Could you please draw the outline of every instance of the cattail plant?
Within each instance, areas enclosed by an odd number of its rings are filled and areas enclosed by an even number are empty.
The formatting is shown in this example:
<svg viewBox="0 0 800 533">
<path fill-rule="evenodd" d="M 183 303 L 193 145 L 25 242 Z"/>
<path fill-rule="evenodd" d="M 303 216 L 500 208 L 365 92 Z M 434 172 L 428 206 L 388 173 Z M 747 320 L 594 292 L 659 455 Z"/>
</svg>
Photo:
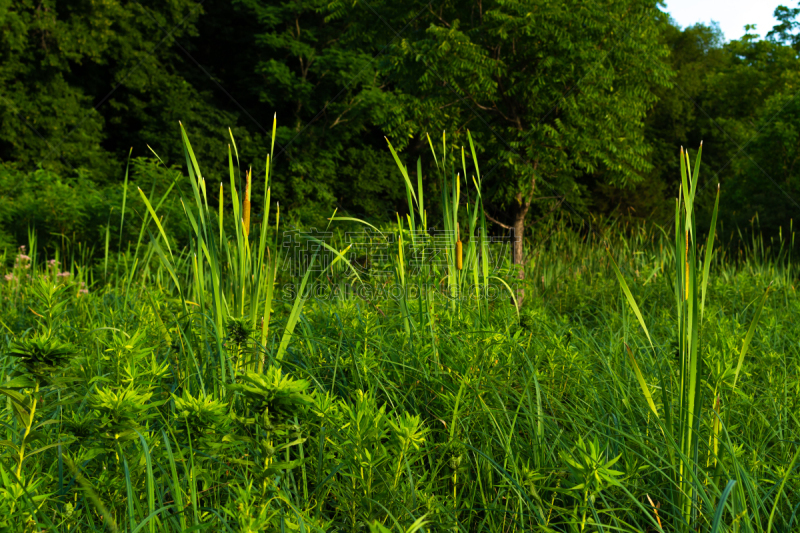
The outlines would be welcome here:
<svg viewBox="0 0 800 533">
<path fill-rule="evenodd" d="M 250 226 L 250 213 L 251 205 L 250 201 L 251 189 L 251 180 L 252 168 L 246 172 L 246 182 L 245 197 L 243 203 L 243 229 L 245 237 L 249 236 Z"/>
<path fill-rule="evenodd" d="M 710 228 L 706 239 L 703 264 L 699 258 L 695 202 L 702 149 L 702 143 L 692 171 L 688 153 L 681 148 L 681 183 L 679 196 L 676 201 L 675 224 L 675 295 L 679 359 L 676 373 L 669 372 L 665 375 L 658 363 L 662 404 L 660 410 L 631 348 L 626 345 L 630 363 L 648 406 L 657 423 L 664 438 L 673 474 L 672 505 L 676 531 L 695 530 L 699 509 L 703 506 L 712 507 L 708 487 L 702 486 L 700 469 L 704 468 L 699 455 L 701 409 L 705 401 L 715 414 L 719 414 L 719 397 L 709 401 L 704 397 L 705 385 L 703 378 L 705 367 L 700 344 L 710 267 L 714 249 L 714 242 L 719 202 L 719 185 L 717 192 Z M 610 260 L 624 294 L 635 314 L 655 355 L 656 349 L 640 310 L 615 260 L 607 248 Z M 739 356 L 739 363 L 734 380 L 734 387 L 756 323 L 766 298 L 766 291 L 761 299 Z M 713 439 L 717 442 L 720 429 L 718 425 L 712 423 Z"/>
<path fill-rule="evenodd" d="M 158 239 L 152 239 L 153 246 L 178 290 L 185 311 L 188 315 L 187 299 L 190 295 L 203 314 L 212 317 L 214 328 L 207 339 L 205 321 L 201 329 L 204 344 L 215 345 L 219 357 L 218 380 L 212 380 L 224 387 L 237 372 L 248 370 L 262 372 L 266 361 L 266 345 L 278 263 L 277 239 L 269 239 L 270 189 L 270 163 L 274 146 L 276 123 L 274 118 L 271 151 L 266 160 L 262 219 L 258 232 L 251 232 L 251 214 L 252 170 L 246 171 L 246 184 L 243 198 L 237 191 L 235 177 L 239 159 L 237 147 L 232 135 L 228 150 L 230 193 L 233 209 L 233 238 L 229 237 L 224 225 L 224 186 L 220 183 L 218 213 L 214 214 L 209 207 L 207 187 L 188 137 L 181 125 L 181 130 L 188 172 L 194 198 L 193 207 L 181 200 L 188 220 L 193 230 L 191 268 L 192 282 L 188 285 L 180 283 L 175 270 L 175 258 L 164 230 L 146 195 L 139 189 L 140 194 L 158 230 L 167 252 L 161 248 Z M 222 344 L 225 337 L 226 324 L 242 324 L 248 332 L 254 333 L 257 341 L 250 352 L 246 347 L 235 362 L 227 356 Z M 273 356 L 279 361 L 286 349 L 304 300 L 298 296 L 278 350 Z M 275 219 L 274 233 L 278 234 L 279 212 Z"/>
<path fill-rule="evenodd" d="M 462 270 L 463 266 L 462 247 L 462 243 L 460 239 L 459 230 L 460 228 L 458 224 L 456 226 L 456 249 L 455 253 L 456 257 L 456 267 L 458 271 Z"/>
<path fill-rule="evenodd" d="M 462 196 L 461 181 L 468 183 L 465 152 L 462 146 L 460 156 L 463 172 L 457 173 L 453 165 L 448 165 L 446 134 L 443 131 L 441 156 L 437 155 L 431 137 L 427 136 L 437 170 L 441 172 L 440 180 L 441 188 L 442 227 L 445 238 L 447 292 L 450 298 L 450 308 L 452 312 L 456 311 L 460 297 L 467 295 L 465 290 L 471 284 L 475 292 L 474 297 L 479 303 L 479 310 L 483 317 L 488 316 L 488 301 L 480 295 L 488 295 L 490 278 L 499 281 L 509 291 L 516 306 L 516 301 L 510 287 L 502 278 L 489 275 L 489 250 L 486 223 L 481 192 L 481 179 L 477 156 L 471 134 L 467 132 L 475 172 L 471 177 L 475 198 L 469 199 L 469 188 L 465 189 L 467 218 L 466 251 L 459 218 Z M 408 219 L 413 238 L 416 233 L 416 219 L 418 215 L 421 227 L 427 229 L 427 215 L 424 208 L 423 197 L 421 159 L 417 163 L 418 193 L 414 191 L 407 169 L 387 138 L 388 146 L 402 174 L 406 188 L 409 210 Z M 429 240 L 423 244 L 412 241 L 412 247 L 420 244 L 423 249 L 433 243 Z M 430 277 L 435 277 L 434 267 L 429 267 L 426 274 Z M 431 314 L 433 302 L 429 300 L 428 310 Z"/>
</svg>

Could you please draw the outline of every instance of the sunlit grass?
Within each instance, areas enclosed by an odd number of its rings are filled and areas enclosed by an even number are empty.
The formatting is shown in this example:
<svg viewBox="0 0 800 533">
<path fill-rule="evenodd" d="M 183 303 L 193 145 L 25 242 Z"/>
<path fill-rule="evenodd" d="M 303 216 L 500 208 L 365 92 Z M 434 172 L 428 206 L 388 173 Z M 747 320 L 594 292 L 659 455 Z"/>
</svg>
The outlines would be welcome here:
<svg viewBox="0 0 800 533">
<path fill-rule="evenodd" d="M 518 310 L 508 264 L 491 265 L 478 166 L 472 146 L 455 155 L 431 147 L 438 175 L 425 178 L 417 161 L 415 177 L 390 144 L 408 200 L 408 211 L 375 231 L 397 237 L 382 263 L 365 273 L 338 227 L 372 227 L 350 217 L 330 214 L 331 241 L 308 235 L 310 266 L 327 253 L 331 261 L 296 275 L 284 272 L 278 208 L 271 205 L 269 157 L 261 190 L 250 171 L 239 172 L 236 146 L 231 138 L 229 177 L 212 192 L 185 132 L 183 138 L 192 196 L 181 200 L 192 229 L 191 242 L 176 242 L 158 212 L 165 198 L 131 197 L 142 209 L 139 247 L 116 251 L 106 231 L 102 259 L 90 265 L 87 251 L 65 248 L 49 266 L 32 233 L 26 259 L 12 260 L 0 292 L 3 335 L 0 527 L 10 531 L 765 531 L 797 530 L 800 369 L 800 316 L 792 234 L 767 244 L 756 236 L 736 253 L 697 231 L 694 195 L 700 179 L 698 159 L 690 172 L 688 156 L 673 229 L 625 221 L 593 220 L 591 226 L 557 217 L 533 232 L 524 305 Z M 369 283 L 403 288 L 400 298 L 340 298 L 316 299 L 304 289 L 319 283 L 351 289 Z M 438 221 L 425 205 L 423 182 L 439 181 Z M 421 297 L 408 296 L 411 286 L 433 287 Z M 442 241 L 422 230 L 433 226 L 445 231 Z M 409 266 L 419 256 L 422 268 Z"/>
</svg>

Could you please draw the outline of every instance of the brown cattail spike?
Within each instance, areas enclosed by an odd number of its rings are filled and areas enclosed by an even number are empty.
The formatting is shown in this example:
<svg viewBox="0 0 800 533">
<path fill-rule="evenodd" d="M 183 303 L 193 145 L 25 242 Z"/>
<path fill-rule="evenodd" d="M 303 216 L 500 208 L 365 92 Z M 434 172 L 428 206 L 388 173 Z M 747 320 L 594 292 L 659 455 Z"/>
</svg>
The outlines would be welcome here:
<svg viewBox="0 0 800 533">
<path fill-rule="evenodd" d="M 463 263 L 462 260 L 462 243 L 460 239 L 460 225 L 458 222 L 456 225 L 456 248 L 455 252 L 456 266 L 458 270 L 462 270 Z"/>
<path fill-rule="evenodd" d="M 251 183 L 251 170 L 248 170 L 246 177 L 246 183 L 245 198 L 243 204 L 243 228 L 245 237 L 249 236 L 250 216 L 250 205 Z"/>
</svg>

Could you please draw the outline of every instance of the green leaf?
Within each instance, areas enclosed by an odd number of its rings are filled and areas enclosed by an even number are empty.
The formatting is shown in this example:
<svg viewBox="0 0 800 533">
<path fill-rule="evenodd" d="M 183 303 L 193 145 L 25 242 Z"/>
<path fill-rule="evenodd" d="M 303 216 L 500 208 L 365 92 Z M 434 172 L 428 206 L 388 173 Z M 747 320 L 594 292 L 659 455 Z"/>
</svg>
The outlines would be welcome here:
<svg viewBox="0 0 800 533">
<path fill-rule="evenodd" d="M 172 254 L 168 239 L 162 226 L 158 218 L 149 201 L 143 191 L 139 187 L 138 190 L 143 200 L 149 213 L 156 224 L 163 239 L 166 245 L 171 257 Z"/>
<path fill-rule="evenodd" d="M 35 387 L 36 383 L 28 376 L 21 375 L 15 377 L 4 384 L 0 385 L 0 388 L 5 389 L 14 389 L 31 388 Z"/>
<path fill-rule="evenodd" d="M 735 390 L 739 375 L 740 372 L 757 324 L 765 302 L 769 292 L 769 288 L 768 286 L 757 305 L 756 310 L 743 343 L 739 356 L 735 372 L 732 390 Z"/>
<path fill-rule="evenodd" d="M 1 440 L 0 442 L 0 446 L 2 446 L 10 448 L 13 450 L 18 454 L 19 454 L 19 449 L 16 444 L 9 440 Z"/>
<path fill-rule="evenodd" d="M 609 259 L 622 289 L 641 326 L 642 327 L 649 342 L 655 352 L 655 349 L 648 330 L 638 306 L 627 284 L 624 279 L 620 270 L 609 249 L 606 248 Z"/>
</svg>

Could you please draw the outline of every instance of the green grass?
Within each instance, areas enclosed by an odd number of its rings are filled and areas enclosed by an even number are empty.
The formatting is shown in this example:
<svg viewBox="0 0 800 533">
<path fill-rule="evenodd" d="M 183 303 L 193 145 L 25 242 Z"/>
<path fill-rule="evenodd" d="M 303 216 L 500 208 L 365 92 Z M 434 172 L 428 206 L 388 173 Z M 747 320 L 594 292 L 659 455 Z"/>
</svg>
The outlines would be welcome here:
<svg viewBox="0 0 800 533">
<path fill-rule="evenodd" d="M 738 248 L 698 234 L 693 203 L 699 177 L 699 154 L 691 172 L 687 153 L 675 227 L 668 230 L 629 221 L 593 220 L 591 226 L 559 217 L 543 223 L 530 238 L 524 304 L 517 310 L 510 265 L 493 266 L 480 193 L 480 173 L 471 147 L 455 154 L 435 150 L 441 221 L 428 220 L 419 162 L 415 175 L 389 146 L 399 166 L 398 186 L 406 187 L 409 209 L 395 224 L 374 229 L 395 237 L 382 262 L 363 269 L 344 232 L 369 227 L 349 217 L 330 216 L 330 240 L 309 234 L 308 268 L 295 276 L 284 270 L 281 225 L 269 194 L 269 159 L 263 189 L 251 204 L 239 185 L 256 179 L 239 171 L 233 139 L 227 183 L 211 193 L 185 132 L 183 138 L 192 196 L 181 200 L 193 231 L 190 243 L 172 241 L 158 212 L 164 199 L 131 194 L 140 211 L 140 244 L 115 251 L 107 230 L 97 262 L 84 247 L 64 249 L 50 266 L 31 234 L 29 260 L 17 258 L 0 290 L 1 370 L 0 530 L 9 531 L 671 531 L 790 532 L 800 528 L 800 423 L 800 315 L 792 235 L 767 243 L 757 235 Z M 401 287 L 396 298 L 358 298 L 352 289 Z M 307 288 L 339 288 L 350 297 L 315 299 Z M 445 238 L 418 231 L 437 224 Z M 411 288 L 436 288 L 418 296 Z"/>
</svg>

